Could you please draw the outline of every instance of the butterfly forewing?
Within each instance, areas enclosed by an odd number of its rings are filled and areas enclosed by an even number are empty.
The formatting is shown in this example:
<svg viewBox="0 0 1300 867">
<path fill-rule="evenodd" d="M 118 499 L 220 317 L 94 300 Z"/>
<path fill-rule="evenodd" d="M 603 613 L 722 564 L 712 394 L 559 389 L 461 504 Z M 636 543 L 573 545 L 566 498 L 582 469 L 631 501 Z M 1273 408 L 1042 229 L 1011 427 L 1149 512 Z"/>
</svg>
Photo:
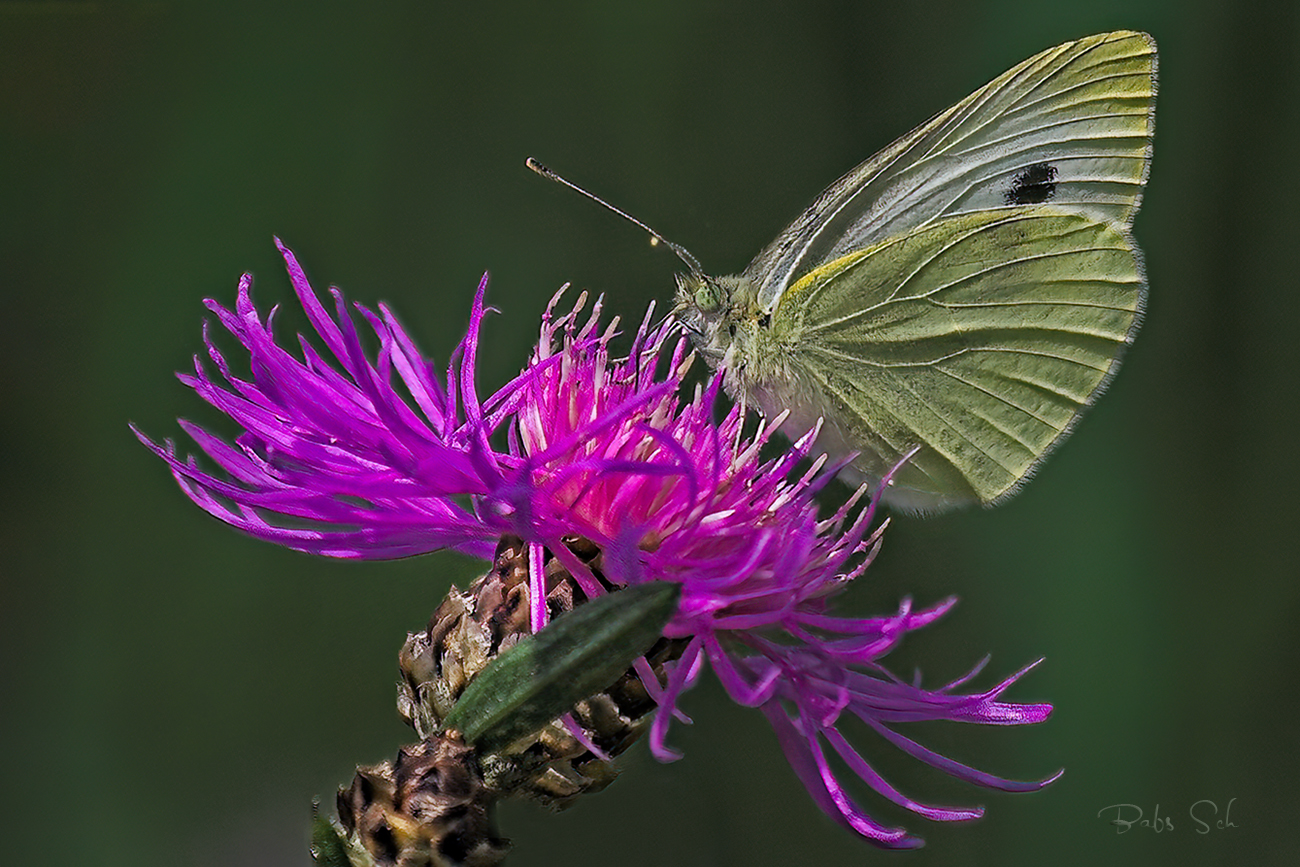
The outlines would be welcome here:
<svg viewBox="0 0 1300 867">
<path fill-rule="evenodd" d="M 945 218 L 837 260 L 807 275 L 789 290 L 778 309 L 772 336 L 822 395 L 818 412 L 827 418 L 826 446 L 863 452 L 856 465 L 865 475 L 879 477 L 913 445 L 924 447 L 896 479 L 891 501 L 923 511 L 970 502 L 993 502 L 1015 490 L 1105 385 L 1136 326 L 1145 287 L 1136 253 L 1126 234 L 1115 226 L 1077 214 L 1038 207 L 1018 207 Z"/>
<path fill-rule="evenodd" d="M 749 266 L 744 276 L 756 286 L 758 307 L 771 311 L 791 283 L 823 264 L 941 218 L 1041 203 L 1127 228 L 1137 208 L 1150 161 L 1155 75 L 1155 45 L 1147 34 L 1116 31 L 1060 45 L 1027 60 L 899 140 L 837 181 Z"/>
</svg>

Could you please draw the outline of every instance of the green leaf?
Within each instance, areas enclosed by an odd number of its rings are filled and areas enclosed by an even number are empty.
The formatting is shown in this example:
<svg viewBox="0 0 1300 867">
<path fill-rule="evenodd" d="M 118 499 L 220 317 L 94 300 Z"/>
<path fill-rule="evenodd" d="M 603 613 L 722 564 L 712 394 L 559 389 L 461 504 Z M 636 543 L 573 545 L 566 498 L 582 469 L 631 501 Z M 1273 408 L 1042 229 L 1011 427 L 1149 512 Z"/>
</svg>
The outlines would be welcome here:
<svg viewBox="0 0 1300 867">
<path fill-rule="evenodd" d="M 525 637 L 490 663 L 466 689 L 443 723 L 443 730 L 458 730 L 466 741 L 482 752 L 493 752 L 544 727 L 584 699 L 611 686 L 639 658 L 652 647 L 676 609 L 681 585 L 667 582 L 651 582 L 601 596 L 559 616 L 538 633 Z"/>
</svg>

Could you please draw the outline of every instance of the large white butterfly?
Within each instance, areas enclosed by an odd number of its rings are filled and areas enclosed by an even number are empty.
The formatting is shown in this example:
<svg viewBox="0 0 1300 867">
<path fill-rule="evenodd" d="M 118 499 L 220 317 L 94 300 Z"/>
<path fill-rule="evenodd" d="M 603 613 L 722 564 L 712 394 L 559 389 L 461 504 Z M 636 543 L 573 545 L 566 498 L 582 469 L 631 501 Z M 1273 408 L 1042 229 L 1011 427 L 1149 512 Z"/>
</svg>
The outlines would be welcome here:
<svg viewBox="0 0 1300 867">
<path fill-rule="evenodd" d="M 822 418 L 819 447 L 836 457 L 857 453 L 847 474 L 877 481 L 911 449 L 921 448 L 893 479 L 885 500 L 911 511 L 935 511 L 970 503 L 996 504 L 1015 492 L 1106 387 L 1137 328 L 1147 290 L 1140 255 L 1130 233 L 1151 160 L 1156 65 L 1155 42 L 1146 34 L 1120 30 L 1059 45 L 1025 61 L 903 137 L 837 180 L 738 276 L 710 278 L 686 250 L 671 244 L 691 270 L 678 278 L 678 311 L 704 358 L 724 371 L 727 391 L 772 416 L 789 411 L 783 429 L 798 436 Z"/>
</svg>

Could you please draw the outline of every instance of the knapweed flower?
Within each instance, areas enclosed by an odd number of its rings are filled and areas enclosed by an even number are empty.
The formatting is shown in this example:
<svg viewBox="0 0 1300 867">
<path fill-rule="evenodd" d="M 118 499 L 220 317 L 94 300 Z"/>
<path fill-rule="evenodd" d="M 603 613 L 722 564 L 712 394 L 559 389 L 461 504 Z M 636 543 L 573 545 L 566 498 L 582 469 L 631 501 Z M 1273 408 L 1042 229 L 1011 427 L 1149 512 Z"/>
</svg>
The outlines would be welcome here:
<svg viewBox="0 0 1300 867">
<path fill-rule="evenodd" d="M 894 614 L 862 620 L 830 614 L 830 601 L 867 568 L 879 546 L 882 527 L 872 531 L 875 501 L 861 493 L 828 517 L 820 517 L 816 495 L 833 477 L 835 468 L 808 462 L 815 429 L 774 457 L 759 457 L 778 418 L 749 431 L 741 406 L 719 411 L 720 377 L 690 389 L 682 383 L 691 359 L 671 319 L 656 325 L 648 311 L 625 358 L 610 356 L 616 321 L 601 327 L 599 300 L 583 320 L 583 298 L 560 316 L 557 296 L 543 318 L 538 344 L 523 372 L 485 399 L 474 380 L 486 277 L 471 307 L 468 331 L 444 369 L 424 358 L 388 308 L 350 310 L 336 288 L 332 313 L 322 305 L 292 253 L 281 246 L 295 291 L 322 346 L 301 337 L 297 355 L 281 345 L 250 299 L 251 277 L 243 277 L 233 311 L 209 300 L 208 308 L 249 353 L 251 380 L 239 379 L 206 333 L 207 352 L 218 378 L 199 360 L 183 381 L 244 429 L 229 443 L 188 422 L 180 422 L 221 472 L 208 472 L 167 444 L 140 439 L 166 461 L 185 493 L 205 511 L 251 535 L 304 552 L 345 558 L 396 558 L 448 548 L 499 561 L 508 539 L 524 553 L 529 629 L 539 630 L 548 619 L 546 562 L 557 561 L 589 600 L 618 587 L 658 580 L 681 584 L 681 602 L 662 635 L 675 643 L 674 659 L 656 669 L 644 660 L 635 668 L 657 708 L 649 745 L 659 759 L 675 758 L 666 740 L 682 694 L 710 667 L 734 701 L 763 709 L 798 776 L 825 813 L 880 846 L 919 846 L 920 839 L 872 819 L 848 793 L 831 767 L 827 747 L 860 779 L 886 799 L 933 820 L 977 818 L 982 809 L 929 806 L 908 798 L 884 780 L 842 735 L 840 721 L 855 716 L 897 748 L 960 779 L 1009 792 L 1035 790 L 1053 779 L 1024 783 L 993 777 L 935 753 L 895 730 L 895 724 L 937 719 L 1011 726 L 1045 720 L 1051 706 L 1003 701 L 1002 695 L 1024 670 L 981 692 L 959 692 L 971 675 L 935 690 L 893 677 L 879 662 L 909 633 L 944 615 L 954 600 L 918 609 L 905 599 Z M 379 340 L 375 358 L 364 352 L 358 316 Z"/>
</svg>

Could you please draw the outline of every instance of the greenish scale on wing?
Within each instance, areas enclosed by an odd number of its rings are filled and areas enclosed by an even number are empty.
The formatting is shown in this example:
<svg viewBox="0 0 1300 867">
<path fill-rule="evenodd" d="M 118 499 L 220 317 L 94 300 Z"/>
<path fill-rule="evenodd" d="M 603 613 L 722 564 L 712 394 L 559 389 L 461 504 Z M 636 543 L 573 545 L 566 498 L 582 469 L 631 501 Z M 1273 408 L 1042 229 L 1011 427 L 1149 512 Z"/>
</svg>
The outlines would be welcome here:
<svg viewBox="0 0 1300 867">
<path fill-rule="evenodd" d="M 1041 207 L 980 212 L 946 219 L 821 266 L 785 292 L 771 322 L 773 340 L 822 392 L 823 412 L 839 426 L 842 438 L 869 447 L 867 473 L 879 476 L 915 444 L 925 447 L 895 481 L 899 488 L 937 497 L 993 502 L 1012 491 L 1063 435 L 1111 375 L 1120 349 L 1130 340 L 1141 307 L 1143 283 L 1134 247 L 1115 226 Z"/>
</svg>

